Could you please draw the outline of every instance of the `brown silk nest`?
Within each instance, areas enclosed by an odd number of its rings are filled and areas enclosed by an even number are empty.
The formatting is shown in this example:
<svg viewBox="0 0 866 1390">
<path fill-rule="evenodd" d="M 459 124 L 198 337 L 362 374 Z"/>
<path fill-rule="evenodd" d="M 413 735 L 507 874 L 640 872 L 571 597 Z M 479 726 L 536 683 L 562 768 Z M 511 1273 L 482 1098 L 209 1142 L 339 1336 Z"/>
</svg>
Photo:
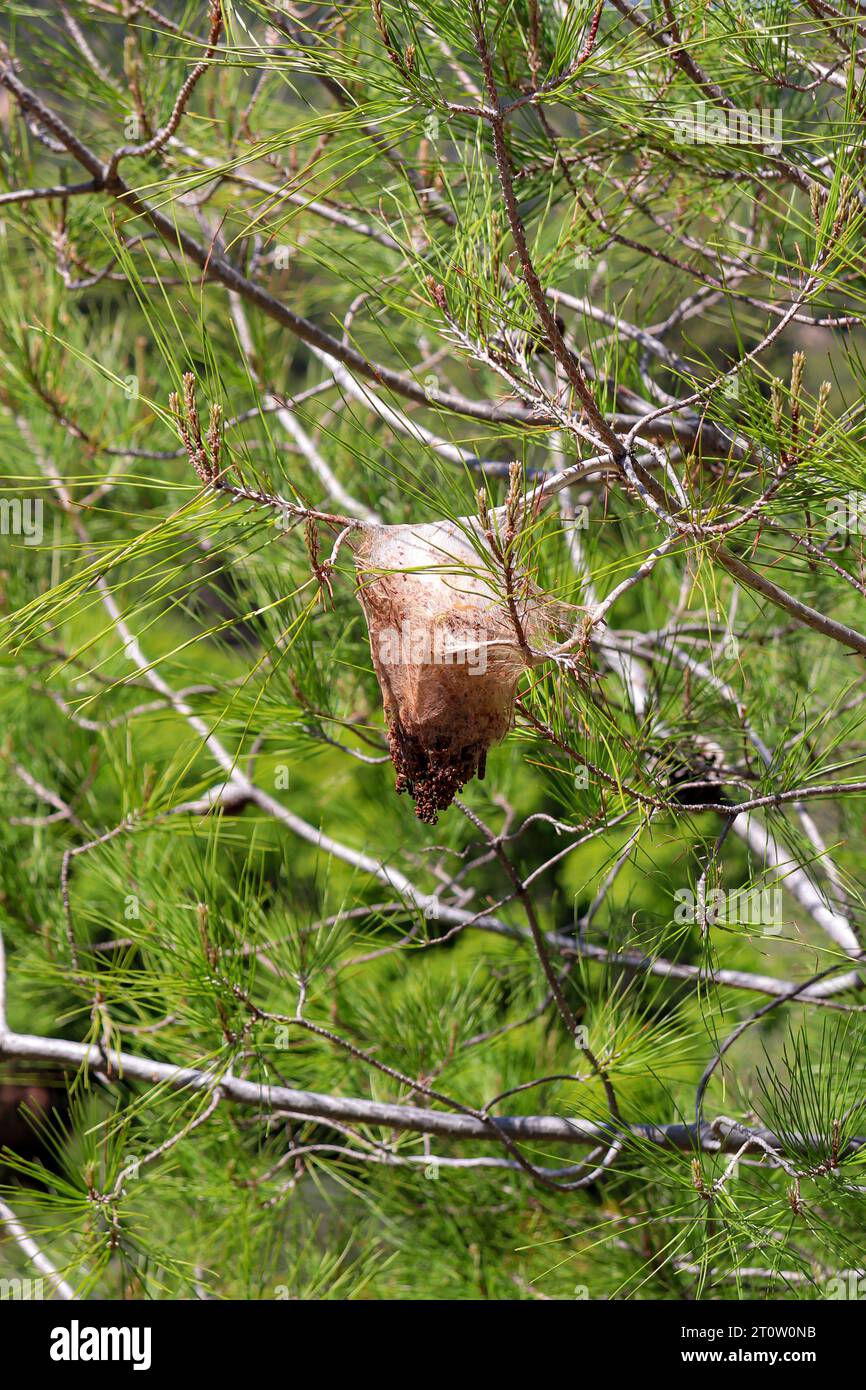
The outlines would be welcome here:
<svg viewBox="0 0 866 1390">
<path fill-rule="evenodd" d="M 523 641 L 503 593 L 502 577 L 478 522 L 409 525 L 364 527 L 353 544 L 359 598 L 366 616 L 374 666 L 382 693 L 398 793 L 409 792 L 420 820 L 433 824 L 472 776 L 484 777 L 488 749 L 504 737 L 511 724 L 518 679 L 533 659 L 530 651 L 551 633 L 550 607 L 524 577 L 510 584 Z"/>
</svg>

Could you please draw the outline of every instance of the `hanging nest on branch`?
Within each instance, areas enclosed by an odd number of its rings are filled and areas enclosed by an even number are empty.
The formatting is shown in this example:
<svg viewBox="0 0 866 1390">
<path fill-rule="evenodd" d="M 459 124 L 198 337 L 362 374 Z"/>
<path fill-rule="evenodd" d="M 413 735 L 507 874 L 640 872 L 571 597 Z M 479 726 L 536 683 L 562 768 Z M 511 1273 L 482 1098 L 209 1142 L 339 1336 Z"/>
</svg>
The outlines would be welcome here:
<svg viewBox="0 0 866 1390">
<path fill-rule="evenodd" d="M 504 737 L 511 724 L 518 681 L 525 670 L 542 660 L 565 607 L 539 592 L 519 562 L 527 507 L 522 491 L 520 464 L 511 464 L 506 504 L 491 514 L 484 490 L 479 493 L 479 516 L 417 525 L 377 525 L 313 510 L 249 487 L 234 462 L 224 464 L 220 406 L 212 405 L 208 431 L 204 434 L 196 405 L 195 377 L 189 372 L 183 378 L 183 398 L 173 392 L 169 404 L 181 441 L 204 487 L 239 501 L 276 508 L 289 521 L 303 522 L 313 573 L 329 596 L 335 559 L 343 540 L 353 549 L 358 595 L 367 620 L 373 663 L 382 693 L 398 793 L 409 792 L 420 820 L 433 824 L 472 777 L 484 778 L 488 749 Z M 322 560 L 319 553 L 318 524 L 341 527 L 330 560 Z"/>
<path fill-rule="evenodd" d="M 525 575 L 519 575 L 493 533 L 469 518 L 460 523 L 362 527 L 352 539 L 360 599 L 367 621 L 374 667 L 382 693 L 398 793 L 409 792 L 420 820 L 433 824 L 473 776 L 483 779 L 488 749 L 503 738 L 511 725 L 517 684 L 523 671 L 536 662 L 538 647 L 551 635 L 551 603 L 536 591 Z"/>
</svg>

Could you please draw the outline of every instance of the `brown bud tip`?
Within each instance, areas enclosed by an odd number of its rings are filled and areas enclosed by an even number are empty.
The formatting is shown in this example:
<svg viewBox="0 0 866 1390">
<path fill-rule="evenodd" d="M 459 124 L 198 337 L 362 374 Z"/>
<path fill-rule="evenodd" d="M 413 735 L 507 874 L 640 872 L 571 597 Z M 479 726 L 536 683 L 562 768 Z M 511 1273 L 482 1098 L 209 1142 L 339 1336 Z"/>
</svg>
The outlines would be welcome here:
<svg viewBox="0 0 866 1390">
<path fill-rule="evenodd" d="M 438 306 L 443 312 L 447 311 L 447 301 L 444 286 L 435 280 L 433 276 L 428 276 L 426 283 L 431 296 Z"/>
</svg>

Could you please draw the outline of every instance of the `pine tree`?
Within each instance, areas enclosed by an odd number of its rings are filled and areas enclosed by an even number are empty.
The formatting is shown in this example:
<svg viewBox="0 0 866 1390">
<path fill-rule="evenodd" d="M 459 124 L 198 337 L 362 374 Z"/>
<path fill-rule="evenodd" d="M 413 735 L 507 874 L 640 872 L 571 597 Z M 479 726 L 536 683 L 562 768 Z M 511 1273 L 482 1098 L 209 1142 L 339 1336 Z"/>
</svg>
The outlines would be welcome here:
<svg viewBox="0 0 866 1390">
<path fill-rule="evenodd" d="M 0 1280 L 41 1279 L 56 1297 L 721 1299 L 848 1297 L 862 1275 L 863 1055 L 864 550 L 864 5 L 773 0 L 490 0 L 281 5 L 252 1 L 6 0 L 0 47 L 0 310 L 2 837 L 0 871 Z"/>
</svg>

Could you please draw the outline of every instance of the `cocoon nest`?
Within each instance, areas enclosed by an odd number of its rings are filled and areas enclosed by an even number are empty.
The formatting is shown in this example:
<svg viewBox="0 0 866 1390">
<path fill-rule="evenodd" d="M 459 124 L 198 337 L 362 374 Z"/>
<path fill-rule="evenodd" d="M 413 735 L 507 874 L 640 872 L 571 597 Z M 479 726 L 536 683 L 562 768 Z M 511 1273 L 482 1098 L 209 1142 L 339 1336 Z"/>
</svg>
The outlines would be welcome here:
<svg viewBox="0 0 866 1390">
<path fill-rule="evenodd" d="M 374 666 L 382 693 L 398 793 L 409 791 L 420 820 L 433 824 L 473 775 L 483 779 L 488 748 L 503 738 L 511 724 L 516 688 L 521 672 L 535 660 L 531 649 L 550 632 L 549 606 L 524 577 L 514 576 L 503 593 L 503 573 L 478 522 L 467 520 L 460 526 L 452 522 L 362 528 L 352 542 L 358 579 L 358 595 L 366 616 Z"/>
</svg>

